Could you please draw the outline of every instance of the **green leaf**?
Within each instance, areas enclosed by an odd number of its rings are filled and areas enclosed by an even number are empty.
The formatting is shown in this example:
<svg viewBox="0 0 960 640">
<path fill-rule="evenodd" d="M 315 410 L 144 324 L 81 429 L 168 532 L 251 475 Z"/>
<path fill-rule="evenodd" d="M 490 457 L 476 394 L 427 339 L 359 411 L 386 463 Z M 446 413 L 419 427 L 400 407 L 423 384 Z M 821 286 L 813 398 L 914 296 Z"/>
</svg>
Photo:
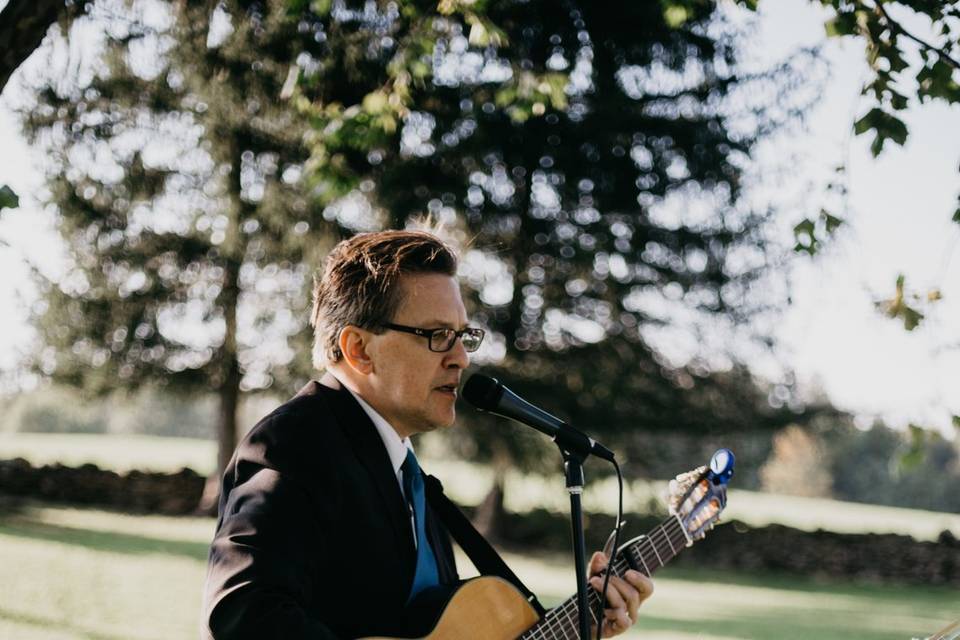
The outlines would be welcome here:
<svg viewBox="0 0 960 640">
<path fill-rule="evenodd" d="M 908 98 L 902 94 L 892 90 L 890 90 L 890 103 L 894 110 L 903 110 L 907 108 L 908 104 Z"/>
<path fill-rule="evenodd" d="M 808 219 L 804 219 L 793 228 L 796 243 L 793 250 L 798 253 L 804 252 L 812 256 L 819 250 L 819 243 L 815 235 L 815 221 Z"/>
<path fill-rule="evenodd" d="M 908 68 L 908 64 L 901 54 L 900 50 L 895 48 L 891 48 L 886 58 L 890 66 L 890 73 L 898 73 Z"/>
<path fill-rule="evenodd" d="M 482 21 L 477 21 L 472 24 L 469 34 L 468 40 L 471 46 L 484 47 L 488 45 L 490 41 L 490 35 Z"/>
<path fill-rule="evenodd" d="M 19 197 L 9 186 L 3 185 L 0 189 L 0 211 L 5 208 L 9 208 L 14 209 L 19 207 Z"/>
<path fill-rule="evenodd" d="M 815 224 L 812 220 L 808 219 L 804 219 L 794 227 L 794 235 L 800 235 L 805 234 L 809 236 L 812 236 L 814 232 Z"/>
<path fill-rule="evenodd" d="M 912 331 L 917 328 L 925 316 L 920 312 L 913 308 L 907 305 L 903 305 L 901 313 L 904 325 L 904 329 L 907 331 Z"/>
<path fill-rule="evenodd" d="M 825 30 L 828 37 L 838 37 L 848 35 L 853 35 L 857 33 L 857 22 L 855 14 L 851 13 L 842 13 L 829 20 L 825 24 Z"/>
<path fill-rule="evenodd" d="M 327 15 L 330 11 L 332 6 L 332 0 L 314 0 L 311 4 L 311 8 L 313 12 L 319 16 L 323 16 Z"/>
<path fill-rule="evenodd" d="M 874 108 L 854 123 L 854 131 L 856 135 L 860 135 L 872 129 L 876 128 L 878 119 L 878 114 L 882 114 L 882 110 L 878 108 Z"/>
<path fill-rule="evenodd" d="M 846 222 L 841 218 L 834 216 L 824 209 L 821 209 L 821 218 L 825 224 L 825 229 L 828 234 L 832 234 L 836 229 L 843 225 Z"/>
<path fill-rule="evenodd" d="M 917 309 L 912 307 L 907 303 L 908 297 L 905 287 L 905 276 L 899 273 L 896 283 L 895 293 L 894 297 L 876 303 L 877 309 L 892 319 L 899 319 L 903 322 L 905 330 L 912 331 L 917 328 L 924 318 L 924 314 Z"/>
<path fill-rule="evenodd" d="M 287 10 L 287 16 L 294 16 L 301 13 L 308 5 L 308 0 L 286 0 Z"/>
<path fill-rule="evenodd" d="M 924 460 L 925 456 L 926 432 L 920 427 L 913 424 L 909 425 L 910 439 L 909 449 L 900 457 L 899 464 L 900 471 L 909 471 L 921 464 Z"/>
<path fill-rule="evenodd" d="M 922 98 L 939 98 L 951 102 L 960 101 L 960 85 L 953 80 L 953 66 L 941 59 L 937 59 L 932 65 L 926 66 L 919 71 L 916 77 L 919 88 L 918 95 Z"/>
<path fill-rule="evenodd" d="M 905 142 L 908 135 L 908 129 L 903 121 L 877 107 L 875 107 L 854 123 L 854 132 L 859 135 L 871 130 L 875 131 L 876 137 L 871 145 L 871 151 L 875 157 L 879 155 L 883 148 L 884 143 L 889 140 L 901 145 Z"/>
<path fill-rule="evenodd" d="M 688 20 L 690 16 L 687 8 L 679 5 L 672 5 L 665 8 L 664 13 L 664 18 L 666 25 L 672 29 L 676 29 L 680 27 Z"/>
</svg>

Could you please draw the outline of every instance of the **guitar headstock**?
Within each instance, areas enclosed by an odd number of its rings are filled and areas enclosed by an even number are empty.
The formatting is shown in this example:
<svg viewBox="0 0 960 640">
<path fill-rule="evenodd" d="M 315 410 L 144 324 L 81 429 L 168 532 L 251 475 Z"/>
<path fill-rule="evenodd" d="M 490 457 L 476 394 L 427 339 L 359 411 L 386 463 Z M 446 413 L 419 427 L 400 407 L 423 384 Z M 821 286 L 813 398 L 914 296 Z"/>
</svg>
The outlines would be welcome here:
<svg viewBox="0 0 960 640">
<path fill-rule="evenodd" d="M 683 527 L 689 543 L 704 536 L 713 527 L 726 504 L 726 486 L 734 471 L 735 458 L 733 452 L 724 448 L 714 452 L 709 464 L 679 475 L 670 482 L 669 489 L 668 503 L 670 514 L 676 517 Z"/>
</svg>

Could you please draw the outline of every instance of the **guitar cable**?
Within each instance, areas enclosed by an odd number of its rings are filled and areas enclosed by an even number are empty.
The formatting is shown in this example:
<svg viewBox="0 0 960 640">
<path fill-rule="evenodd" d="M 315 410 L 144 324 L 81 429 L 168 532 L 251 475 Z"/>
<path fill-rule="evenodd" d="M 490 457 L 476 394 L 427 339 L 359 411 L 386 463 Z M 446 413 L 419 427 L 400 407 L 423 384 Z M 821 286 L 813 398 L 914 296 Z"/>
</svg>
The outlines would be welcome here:
<svg viewBox="0 0 960 640">
<path fill-rule="evenodd" d="M 614 532 L 613 542 L 607 566 L 607 570 L 605 572 L 598 613 L 595 617 L 598 621 L 597 625 L 596 640 L 601 640 L 602 636 L 602 628 L 605 618 L 604 613 L 607 600 L 607 593 L 610 575 L 614 567 L 618 549 L 620 532 L 623 524 L 623 503 L 624 487 L 622 474 L 619 465 L 614 458 L 611 462 L 616 470 L 619 488 L 618 495 L 618 509 L 616 522 Z"/>
</svg>

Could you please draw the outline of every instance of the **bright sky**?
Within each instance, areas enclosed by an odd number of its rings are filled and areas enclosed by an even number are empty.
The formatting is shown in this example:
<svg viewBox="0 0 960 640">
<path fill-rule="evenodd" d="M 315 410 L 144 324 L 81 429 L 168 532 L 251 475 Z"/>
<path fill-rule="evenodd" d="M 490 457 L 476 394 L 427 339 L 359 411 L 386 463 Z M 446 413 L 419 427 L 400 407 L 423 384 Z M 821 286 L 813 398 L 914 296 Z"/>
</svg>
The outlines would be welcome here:
<svg viewBox="0 0 960 640">
<path fill-rule="evenodd" d="M 862 49 L 854 42 L 842 43 L 829 42 L 825 51 L 831 74 L 805 134 L 763 149 L 757 158 L 760 163 L 781 164 L 786 151 L 800 154 L 796 172 L 772 186 L 788 205 L 789 225 L 819 209 L 819 194 L 807 186 L 821 181 L 845 156 L 849 165 L 849 210 L 836 212 L 849 223 L 818 259 L 794 258 L 790 277 L 793 304 L 775 328 L 779 360 L 795 370 L 808 393 L 823 392 L 840 408 L 857 413 L 865 423 L 877 416 L 898 427 L 912 422 L 951 432 L 950 415 L 960 415 L 960 225 L 949 222 L 960 190 L 960 109 L 935 105 L 913 106 L 906 116 L 911 135 L 905 148 L 889 147 L 879 159 L 871 158 L 868 138 L 849 138 L 853 116 L 868 108 L 857 96 L 864 76 Z M 22 139 L 6 104 L 17 85 L 14 77 L 0 103 L 0 184 L 9 184 L 21 195 L 21 209 L 0 214 L 0 335 L 0 369 L 9 371 L 29 344 L 32 334 L 25 317 L 36 294 L 27 281 L 28 261 L 54 273 L 58 264 L 50 217 L 40 211 L 35 196 L 41 186 L 35 157 Z M 750 54 L 774 61 L 800 46 L 823 41 L 823 13 L 808 0 L 775 0 L 762 3 L 761 33 Z M 898 273 L 906 273 L 908 289 L 922 292 L 939 287 L 943 295 L 920 328 L 909 334 L 898 321 L 885 319 L 874 310 L 874 300 L 891 296 Z M 775 370 L 767 357 L 753 362 L 759 372 Z M 797 199 L 812 201 L 812 206 L 797 208 Z"/>
</svg>

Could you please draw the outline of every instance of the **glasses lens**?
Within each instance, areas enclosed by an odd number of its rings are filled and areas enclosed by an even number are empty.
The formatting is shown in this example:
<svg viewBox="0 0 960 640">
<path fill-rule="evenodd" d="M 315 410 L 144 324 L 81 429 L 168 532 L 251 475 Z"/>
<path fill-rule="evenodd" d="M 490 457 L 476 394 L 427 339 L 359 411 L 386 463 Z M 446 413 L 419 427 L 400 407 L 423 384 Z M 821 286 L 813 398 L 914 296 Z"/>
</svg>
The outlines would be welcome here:
<svg viewBox="0 0 960 640">
<path fill-rule="evenodd" d="M 466 351 L 473 352 L 479 348 L 484 336 L 483 329 L 467 328 L 462 335 L 462 342 Z"/>
<path fill-rule="evenodd" d="M 443 352 L 450 350 L 455 342 L 457 335 L 455 331 L 451 329 L 438 329 L 431 334 L 429 347 L 432 351 Z"/>
</svg>

